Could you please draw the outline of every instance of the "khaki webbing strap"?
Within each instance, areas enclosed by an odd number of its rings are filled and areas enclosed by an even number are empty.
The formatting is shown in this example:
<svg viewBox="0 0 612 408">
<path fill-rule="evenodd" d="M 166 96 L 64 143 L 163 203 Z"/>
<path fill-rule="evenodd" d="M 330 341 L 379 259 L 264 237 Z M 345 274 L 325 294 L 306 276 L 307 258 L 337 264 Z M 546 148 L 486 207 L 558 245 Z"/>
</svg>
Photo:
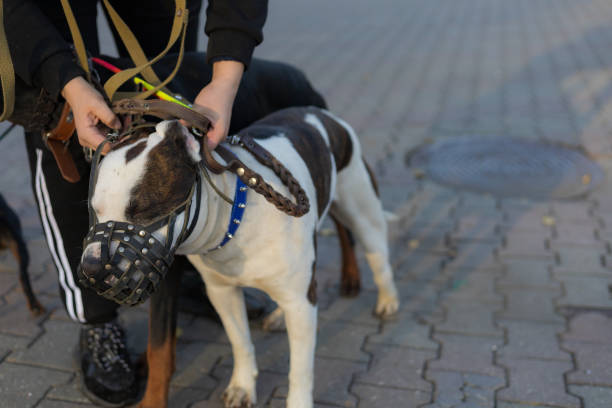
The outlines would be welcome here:
<svg viewBox="0 0 612 408">
<path fill-rule="evenodd" d="M 4 26 L 3 0 L 0 0 L 0 81 L 2 85 L 3 111 L 0 117 L 0 121 L 4 121 L 12 115 L 15 101 L 15 76 L 8 44 L 5 33 Z"/>
<path fill-rule="evenodd" d="M 61 2 L 72 37 L 74 43 L 75 51 L 82 69 L 86 72 L 87 80 L 91 83 L 91 78 L 87 55 L 84 43 L 78 27 L 77 23 L 70 5 L 68 0 L 61 0 Z"/>
<path fill-rule="evenodd" d="M 159 60 L 165 55 L 182 35 L 180 52 L 177 65 L 169 77 L 163 83 L 159 84 L 153 89 L 138 95 L 138 98 L 144 99 L 152 95 L 172 80 L 178 69 L 182 60 L 182 56 L 184 51 L 184 41 L 188 20 L 188 11 L 185 6 L 185 0 L 175 0 L 176 9 L 170 37 L 166 48 L 157 56 L 143 65 L 138 66 L 134 68 L 124 70 L 115 74 L 105 83 L 104 88 L 107 95 L 112 101 L 115 93 L 122 85 L 134 76 L 139 74 L 144 70 Z"/>
<path fill-rule="evenodd" d="M 114 25 L 136 67 L 147 64 L 148 60 L 138 41 L 133 33 L 124 21 L 112 6 L 108 0 L 102 0 Z M 157 86 L 161 81 L 151 67 L 147 66 L 142 72 L 143 77 L 150 83 Z"/>
</svg>

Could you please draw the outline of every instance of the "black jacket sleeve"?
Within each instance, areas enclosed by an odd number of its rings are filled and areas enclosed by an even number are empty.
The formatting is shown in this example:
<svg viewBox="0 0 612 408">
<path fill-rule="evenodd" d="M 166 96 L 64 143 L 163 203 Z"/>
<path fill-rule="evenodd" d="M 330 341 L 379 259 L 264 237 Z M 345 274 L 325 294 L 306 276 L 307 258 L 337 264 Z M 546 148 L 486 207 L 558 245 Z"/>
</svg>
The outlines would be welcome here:
<svg viewBox="0 0 612 408">
<path fill-rule="evenodd" d="M 36 3 L 30 0 L 5 0 L 5 29 L 14 68 L 17 76 L 27 84 L 38 88 L 43 87 L 48 91 L 53 98 L 57 97 L 67 82 L 79 75 L 84 75 L 83 71 L 75 60 L 69 44 L 61 35 L 49 19 L 45 16 Z"/>
<path fill-rule="evenodd" d="M 242 62 L 248 68 L 255 46 L 261 43 L 263 39 L 262 29 L 267 16 L 268 0 L 209 0 L 205 30 L 209 38 L 207 53 L 207 59 L 209 63 L 222 59 L 230 59 Z"/>
</svg>

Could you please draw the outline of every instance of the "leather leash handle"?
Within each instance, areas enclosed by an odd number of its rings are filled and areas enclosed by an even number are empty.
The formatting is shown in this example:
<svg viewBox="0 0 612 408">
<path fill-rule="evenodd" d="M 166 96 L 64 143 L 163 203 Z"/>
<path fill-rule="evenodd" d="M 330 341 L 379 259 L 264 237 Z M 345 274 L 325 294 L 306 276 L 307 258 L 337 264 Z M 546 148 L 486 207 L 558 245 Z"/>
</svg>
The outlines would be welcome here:
<svg viewBox="0 0 612 408">
<path fill-rule="evenodd" d="M 56 127 L 43 135 L 46 143 L 48 147 L 51 151 L 55 159 L 61 174 L 64 179 L 72 183 L 80 182 L 80 175 L 70 152 L 68 151 L 66 143 L 75 132 L 75 126 L 73 118 L 71 116 L 71 108 L 66 101 L 62 110 L 60 118 Z"/>
<path fill-rule="evenodd" d="M 0 0 L 0 80 L 2 87 L 3 110 L 0 116 L 0 122 L 9 118 L 13 113 L 15 101 L 15 75 L 4 27 L 4 17 L 3 0 Z"/>
<path fill-rule="evenodd" d="M 306 194 L 289 170 L 270 153 L 264 148 L 247 135 L 241 135 L 239 145 L 251 153 L 256 160 L 273 170 L 295 199 L 295 203 L 288 198 L 278 192 L 269 184 L 259 174 L 248 167 L 233 154 L 230 150 L 223 146 L 219 145 L 215 150 L 228 164 L 224 166 L 226 170 L 236 174 L 243 182 L 263 197 L 281 211 L 291 216 L 300 217 L 309 212 L 310 208 L 309 200 Z"/>
</svg>

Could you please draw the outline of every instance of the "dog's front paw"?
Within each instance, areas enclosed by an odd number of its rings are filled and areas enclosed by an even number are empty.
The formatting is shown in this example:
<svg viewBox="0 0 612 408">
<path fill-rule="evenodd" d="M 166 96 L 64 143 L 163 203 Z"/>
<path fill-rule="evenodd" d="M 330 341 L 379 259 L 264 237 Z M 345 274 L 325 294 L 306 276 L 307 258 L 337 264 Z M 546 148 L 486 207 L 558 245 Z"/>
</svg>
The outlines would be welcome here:
<svg viewBox="0 0 612 408">
<path fill-rule="evenodd" d="M 284 314 L 282 310 L 278 306 L 274 311 L 264 318 L 263 323 L 263 329 L 270 332 L 277 331 L 285 331 L 286 329 Z"/>
<path fill-rule="evenodd" d="M 255 398 L 249 394 L 246 390 L 240 387 L 234 386 L 229 386 L 224 392 L 222 398 L 223 399 L 225 408 L 251 408 L 255 403 Z"/>
<path fill-rule="evenodd" d="M 376 315 L 382 318 L 388 317 L 394 314 L 398 311 L 399 307 L 399 301 L 396 289 L 388 293 L 379 293 L 379 294 L 375 311 Z"/>
</svg>

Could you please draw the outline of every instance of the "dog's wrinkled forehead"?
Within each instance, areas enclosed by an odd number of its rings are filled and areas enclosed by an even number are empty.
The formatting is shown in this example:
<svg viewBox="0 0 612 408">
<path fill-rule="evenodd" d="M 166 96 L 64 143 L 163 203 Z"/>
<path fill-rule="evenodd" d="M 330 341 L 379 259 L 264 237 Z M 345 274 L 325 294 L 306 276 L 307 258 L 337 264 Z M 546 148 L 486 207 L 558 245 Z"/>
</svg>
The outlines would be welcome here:
<svg viewBox="0 0 612 408">
<path fill-rule="evenodd" d="M 195 165 L 200 159 L 199 151 L 200 145 L 190 133 L 177 121 L 163 121 L 158 124 L 150 135 L 131 144 L 120 146 L 108 153 L 101 163 L 92 201 L 92 206 L 100 222 L 112 221 L 126 221 L 143 224 L 169 212 L 186 198 L 195 179 Z"/>
</svg>

